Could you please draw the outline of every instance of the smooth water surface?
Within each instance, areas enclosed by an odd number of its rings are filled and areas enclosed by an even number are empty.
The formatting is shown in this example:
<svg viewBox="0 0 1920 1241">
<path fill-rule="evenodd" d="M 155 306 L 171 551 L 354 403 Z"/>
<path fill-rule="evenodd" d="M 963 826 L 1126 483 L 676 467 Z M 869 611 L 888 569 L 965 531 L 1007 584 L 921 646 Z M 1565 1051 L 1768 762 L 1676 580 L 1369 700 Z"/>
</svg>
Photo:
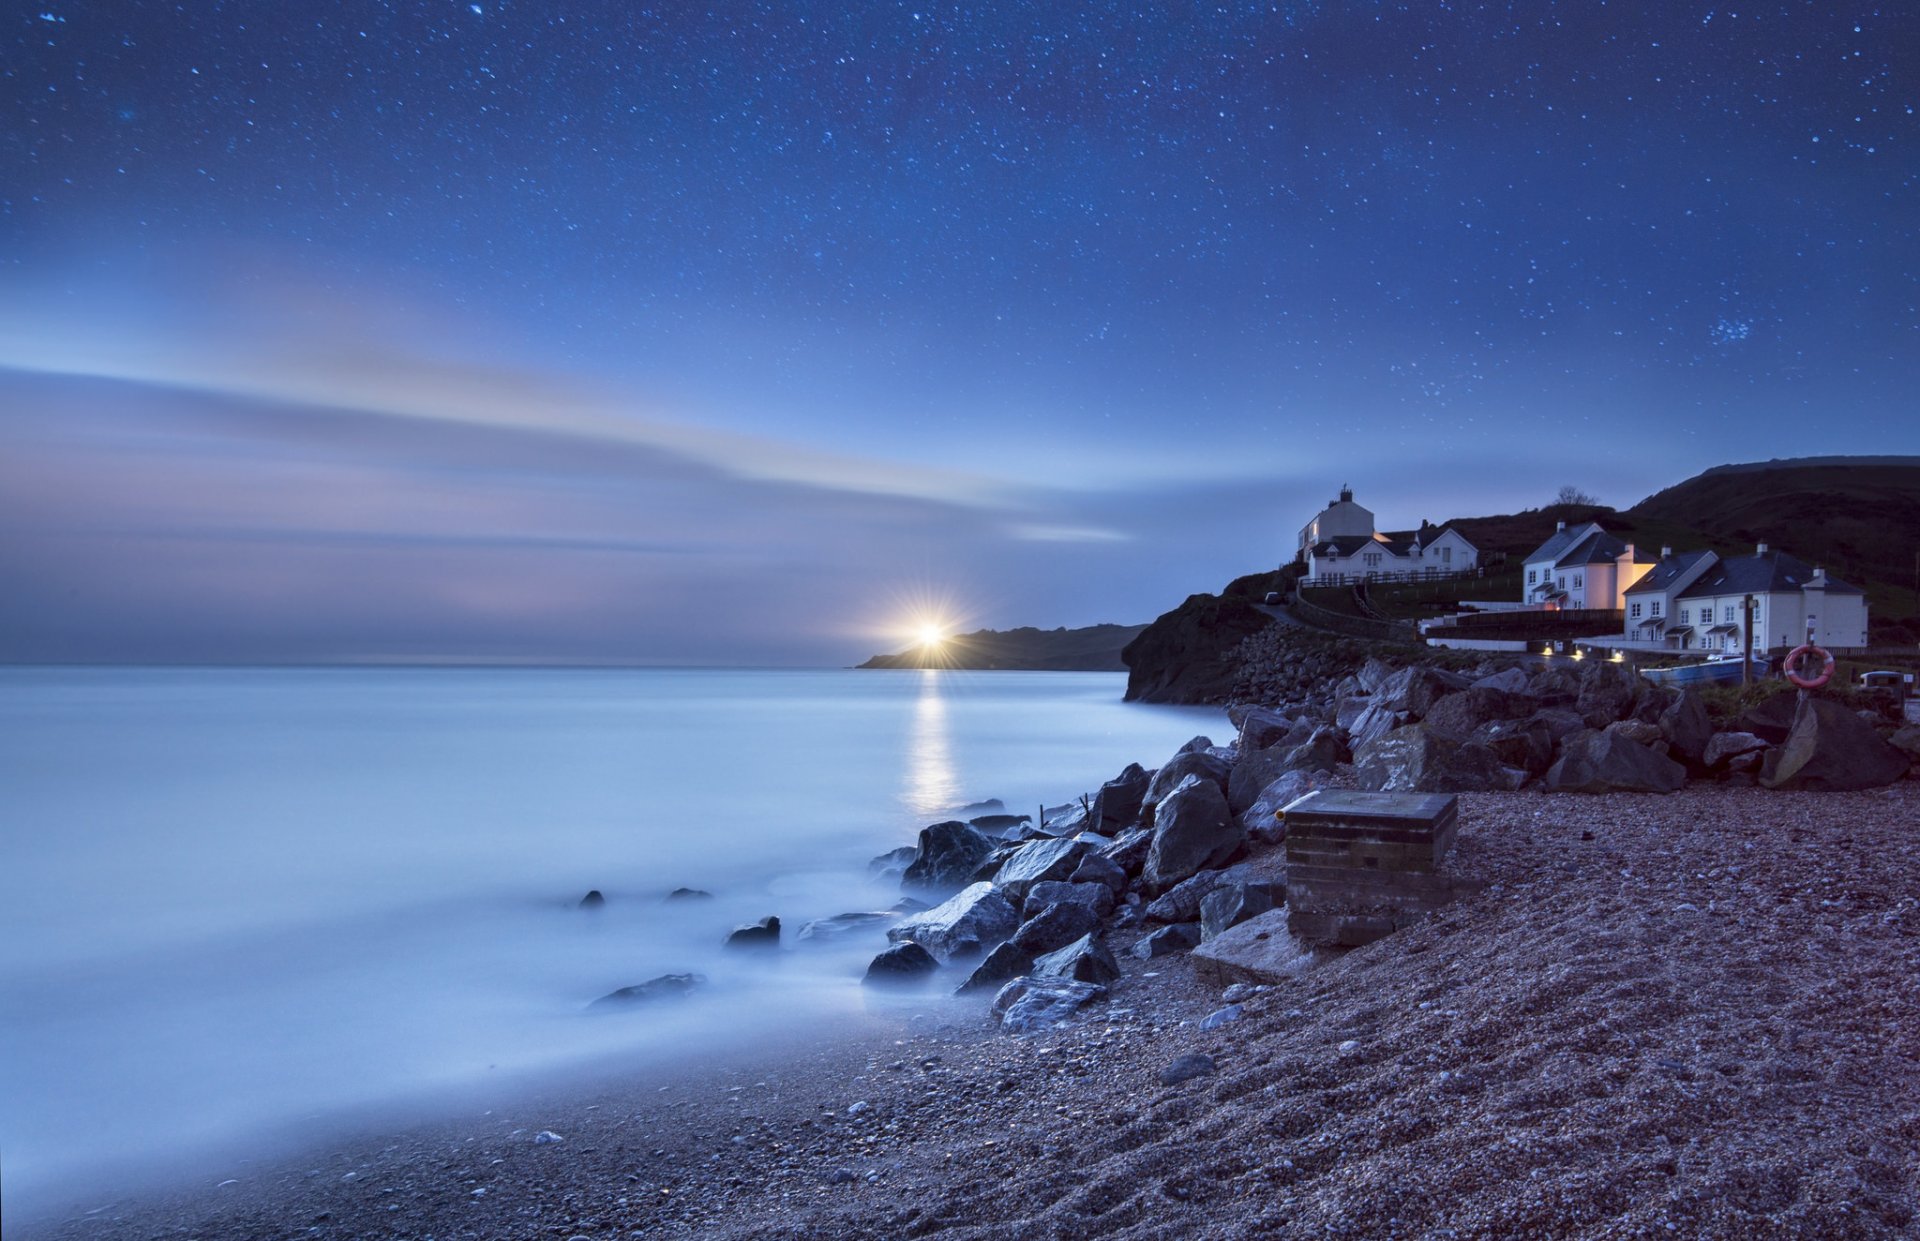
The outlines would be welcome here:
<svg viewBox="0 0 1920 1241">
<path fill-rule="evenodd" d="M 857 978 L 885 935 L 877 929 L 828 946 L 794 937 L 807 919 L 891 904 L 901 893 L 868 879 L 866 862 L 965 802 L 996 796 L 1021 813 L 1090 791 L 1130 761 L 1157 764 L 1196 732 L 1227 730 L 1220 712 L 1123 704 L 1121 676 L 1083 673 L 343 670 L 0 670 L 0 1142 L 11 1211 L 114 1189 L 116 1179 L 163 1155 L 228 1150 L 298 1122 L 514 1072 L 727 1044 L 858 1016 L 868 1000 Z M 609 1015 L 584 1011 L 597 996 L 674 970 L 707 975 L 697 999 Z M 772 961 L 717 950 L 730 926 L 769 914 L 782 917 L 789 942 Z M 664 902 L 681 885 L 713 891 L 713 901 Z M 590 887 L 608 897 L 598 912 L 575 907 Z"/>
</svg>

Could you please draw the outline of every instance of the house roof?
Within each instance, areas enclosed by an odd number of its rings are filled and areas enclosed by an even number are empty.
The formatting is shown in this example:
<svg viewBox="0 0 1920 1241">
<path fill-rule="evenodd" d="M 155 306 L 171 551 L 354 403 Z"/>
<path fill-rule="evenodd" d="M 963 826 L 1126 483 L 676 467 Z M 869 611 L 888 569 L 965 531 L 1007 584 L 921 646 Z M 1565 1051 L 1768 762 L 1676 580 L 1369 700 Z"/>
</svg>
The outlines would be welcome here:
<svg viewBox="0 0 1920 1241">
<path fill-rule="evenodd" d="M 1468 548 L 1477 552 L 1477 546 L 1463 534 L 1453 526 L 1448 525 L 1437 528 L 1431 528 L 1431 534 L 1426 527 L 1420 533 L 1420 541 L 1423 546 L 1430 546 L 1444 536 L 1450 533 Z"/>
<path fill-rule="evenodd" d="M 1544 560 L 1555 560 L 1575 543 L 1593 524 L 1586 523 L 1581 526 L 1571 529 L 1560 529 L 1537 549 L 1526 557 L 1523 563 L 1534 563 Z"/>
<path fill-rule="evenodd" d="M 1614 563 L 1627 549 L 1628 544 L 1615 536 L 1600 530 L 1594 530 L 1567 549 L 1556 563 L 1555 568 L 1561 568 L 1600 563 Z M 1648 563 L 1653 559 L 1635 549 L 1635 563 Z"/>
<path fill-rule="evenodd" d="M 1813 575 L 1812 567 L 1788 553 L 1773 551 L 1766 554 L 1723 559 L 1679 594 L 1680 599 L 1729 594 L 1754 594 L 1798 592 L 1806 587 Z M 1824 582 L 1828 593 L 1857 595 L 1865 592 L 1830 577 Z"/>
<path fill-rule="evenodd" d="M 1694 550 L 1679 553 L 1660 561 L 1637 582 L 1626 589 L 1626 595 L 1663 592 L 1676 579 L 1695 566 L 1701 558 L 1713 554 L 1704 550 Z"/>
<path fill-rule="evenodd" d="M 1318 543 L 1312 549 L 1313 554 L 1320 556 L 1334 555 L 1341 556 L 1350 556 L 1365 548 L 1378 546 L 1378 541 L 1370 536 L 1352 535 L 1350 536 L 1337 536 Z"/>
</svg>

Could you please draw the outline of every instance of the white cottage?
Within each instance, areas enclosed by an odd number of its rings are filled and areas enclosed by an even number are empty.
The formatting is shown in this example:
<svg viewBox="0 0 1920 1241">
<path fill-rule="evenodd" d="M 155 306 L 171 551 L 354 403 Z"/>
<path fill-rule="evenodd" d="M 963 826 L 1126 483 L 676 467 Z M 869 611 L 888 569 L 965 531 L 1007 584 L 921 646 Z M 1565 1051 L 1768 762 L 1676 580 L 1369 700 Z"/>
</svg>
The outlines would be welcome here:
<svg viewBox="0 0 1920 1241">
<path fill-rule="evenodd" d="M 1606 532 L 1597 522 L 1587 522 L 1570 529 L 1560 521 L 1553 536 L 1525 558 L 1522 603 L 1552 609 L 1623 610 L 1625 591 L 1653 568 L 1656 558 Z"/>
<path fill-rule="evenodd" d="M 1298 553 L 1304 558 L 1316 546 L 1333 540 L 1354 538 L 1369 540 L 1375 535 L 1375 514 L 1354 501 L 1351 488 L 1344 486 L 1337 497 L 1299 531 Z"/>
<path fill-rule="evenodd" d="M 1867 646 L 1868 608 L 1864 592 L 1763 543 L 1752 556 L 1723 558 L 1708 550 L 1667 556 L 1627 592 L 1626 645 L 1644 648 L 1737 653 L 1745 648 L 1745 600 L 1752 598 L 1754 650 L 1782 652 L 1805 641 L 1810 629 L 1817 644 L 1830 649 L 1858 649 Z"/>
</svg>

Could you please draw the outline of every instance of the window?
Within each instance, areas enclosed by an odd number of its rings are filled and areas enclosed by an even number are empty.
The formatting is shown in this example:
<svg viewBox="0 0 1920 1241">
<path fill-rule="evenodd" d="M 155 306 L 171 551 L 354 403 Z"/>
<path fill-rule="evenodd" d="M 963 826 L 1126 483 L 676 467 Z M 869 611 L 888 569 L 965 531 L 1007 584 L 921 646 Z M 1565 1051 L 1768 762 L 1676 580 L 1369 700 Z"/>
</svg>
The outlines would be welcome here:
<svg viewBox="0 0 1920 1241">
<path fill-rule="evenodd" d="M 1565 575 L 1559 575 L 1557 579 L 1557 588 L 1564 590 L 1566 587 L 1566 579 Z"/>
<path fill-rule="evenodd" d="M 1583 582 L 1583 576 L 1580 574 L 1575 574 L 1573 578 L 1573 586 L 1577 589 L 1582 588 Z"/>
<path fill-rule="evenodd" d="M 1381 556 L 1379 553 L 1364 553 L 1363 560 L 1368 567 L 1376 567 L 1380 564 Z"/>
<path fill-rule="evenodd" d="M 1440 549 L 1442 562 L 1447 564 L 1451 564 L 1451 558 L 1452 548 L 1449 546 Z"/>
<path fill-rule="evenodd" d="M 1537 574 L 1537 570 L 1529 569 L 1527 576 L 1528 585 L 1532 586 L 1536 584 Z"/>
<path fill-rule="evenodd" d="M 1679 610 L 1678 619 L 1681 624 L 1687 624 L 1690 620 L 1689 609 L 1683 608 Z"/>
<path fill-rule="evenodd" d="M 1724 606 L 1723 611 L 1723 623 L 1733 623 L 1736 618 L 1736 605 L 1729 603 Z"/>
<path fill-rule="evenodd" d="M 1642 613 L 1642 604 L 1639 602 L 1630 603 L 1629 612 L 1631 619 L 1639 619 Z"/>
<path fill-rule="evenodd" d="M 1662 605 L 1663 601 L 1659 599 L 1653 599 L 1650 605 L 1650 615 L 1654 617 L 1659 617 L 1662 613 Z"/>
</svg>

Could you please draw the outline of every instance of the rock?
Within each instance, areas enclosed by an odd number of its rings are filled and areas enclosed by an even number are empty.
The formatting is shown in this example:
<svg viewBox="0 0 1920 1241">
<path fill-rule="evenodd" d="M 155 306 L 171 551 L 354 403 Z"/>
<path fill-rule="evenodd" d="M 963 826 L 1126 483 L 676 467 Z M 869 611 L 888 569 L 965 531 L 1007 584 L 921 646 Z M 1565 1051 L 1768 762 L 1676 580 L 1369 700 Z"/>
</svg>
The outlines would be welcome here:
<svg viewBox="0 0 1920 1241">
<path fill-rule="evenodd" d="M 1529 678 L 1525 670 L 1516 666 L 1512 666 L 1482 677 L 1473 682 L 1470 688 L 1479 689 L 1490 689 L 1512 694 L 1524 694 L 1527 690 Z"/>
<path fill-rule="evenodd" d="M 796 942 L 826 942 L 838 939 L 859 931 L 893 922 L 901 915 L 896 911 L 872 911 L 868 912 L 850 912 L 826 918 L 811 920 L 803 924 L 796 935 Z"/>
<path fill-rule="evenodd" d="M 1088 983 L 1105 984 L 1120 976 L 1119 966 L 1097 933 L 1090 933 L 1053 952 L 1036 957 L 1030 975 L 1036 978 L 1066 978 Z"/>
<path fill-rule="evenodd" d="M 1064 880 L 1076 870 L 1081 860 L 1092 851 L 1093 843 L 1089 838 L 1076 836 L 1071 838 L 1049 838 L 1032 841 L 1021 846 L 999 868 L 995 882 L 1014 900 L 1022 900 L 1028 888 L 1034 883 L 1047 880 Z"/>
<path fill-rule="evenodd" d="M 1285 770 L 1313 772 L 1333 769 L 1352 757 L 1340 730 L 1331 726 L 1323 726 L 1315 729 L 1308 739 L 1286 751 L 1284 758 Z"/>
<path fill-rule="evenodd" d="M 1334 706 L 1334 722 L 1337 727 L 1350 733 L 1368 708 L 1373 704 L 1371 698 L 1363 694 L 1349 694 L 1337 697 Z"/>
<path fill-rule="evenodd" d="M 1546 730 L 1555 746 L 1567 736 L 1587 729 L 1587 724 L 1581 716 L 1573 711 L 1553 708 L 1544 708 L 1529 717 L 1524 723 L 1529 726 L 1538 725 Z"/>
<path fill-rule="evenodd" d="M 1088 828 L 1090 804 L 1075 803 L 1068 806 L 1046 809 L 1043 826 L 1045 835 L 1068 836 L 1078 834 Z"/>
<path fill-rule="evenodd" d="M 1497 689 L 1477 686 L 1440 699 L 1421 721 L 1434 733 L 1458 741 L 1465 741 L 1480 727 L 1491 722 L 1526 717 L 1538 707 L 1536 700 Z"/>
<path fill-rule="evenodd" d="M 1001 813 L 977 816 L 967 820 L 968 825 L 988 834 L 1005 837 L 1032 822 L 1032 816 L 1023 814 L 1018 815 Z"/>
<path fill-rule="evenodd" d="M 894 880 L 903 877 L 906 870 L 916 858 L 918 851 L 915 846 L 907 845 L 895 849 L 871 859 L 868 865 L 868 874 L 884 880 Z"/>
<path fill-rule="evenodd" d="M 1111 836 L 1132 825 L 1138 820 L 1145 795 L 1151 783 L 1151 775 L 1136 764 L 1130 764 L 1119 776 L 1103 785 L 1093 800 L 1088 828 L 1098 834 Z"/>
<path fill-rule="evenodd" d="M 1024 975 L 1009 982 L 996 994 L 990 1010 L 999 1020 L 1003 1030 L 1018 1033 L 1050 1029 L 1070 1019 L 1078 1010 L 1094 1000 L 1106 998 L 1106 986 L 1063 978 L 1038 978 Z"/>
<path fill-rule="evenodd" d="M 1115 902 L 1113 890 L 1104 884 L 1079 884 L 1056 880 L 1035 882 L 1028 888 L 1022 910 L 1038 911 L 1054 904 L 1079 904 L 1085 906 L 1098 918 L 1104 918 L 1112 912 Z"/>
<path fill-rule="evenodd" d="M 1225 791 L 1233 765 L 1208 753 L 1181 752 L 1156 772 L 1146 791 L 1143 804 L 1155 806 L 1189 775 L 1209 779 Z"/>
<path fill-rule="evenodd" d="M 991 798 L 970 803 L 959 808 L 957 813 L 968 816 L 1004 812 L 1006 807 L 1003 801 L 997 798 Z"/>
<path fill-rule="evenodd" d="M 583 909 L 595 909 L 604 907 L 606 902 L 604 896 L 598 889 L 587 891 L 578 903 L 577 907 Z"/>
<path fill-rule="evenodd" d="M 1182 922 L 1163 927 L 1143 937 L 1134 944 L 1130 952 L 1139 959 L 1149 959 L 1168 954 L 1190 950 L 1201 942 L 1200 924 L 1193 922 Z"/>
<path fill-rule="evenodd" d="M 713 894 L 708 891 L 683 887 L 671 891 L 665 899 L 669 901 L 684 901 L 707 900 L 713 899 Z"/>
<path fill-rule="evenodd" d="M 1890 744 L 1915 759 L 1920 759 L 1920 724 L 1907 724 L 1895 731 L 1889 739 Z"/>
<path fill-rule="evenodd" d="M 1412 717 L 1407 712 L 1397 711 L 1380 704 L 1376 703 L 1368 706 L 1349 727 L 1349 746 L 1356 751 L 1362 747 L 1411 721 Z"/>
<path fill-rule="evenodd" d="M 725 940 L 724 947 L 731 949 L 777 949 L 780 943 L 781 925 L 778 916 L 768 916 L 755 922 L 736 927 Z"/>
<path fill-rule="evenodd" d="M 966 994 L 989 989 L 997 989 L 1011 979 L 1030 973 L 1034 957 L 1011 940 L 994 948 L 956 991 L 956 994 Z"/>
<path fill-rule="evenodd" d="M 967 879 L 968 883 L 987 881 L 991 882 L 995 881 L 1003 865 L 1015 855 L 1028 842 L 1020 841 L 998 843 L 980 865 Z"/>
<path fill-rule="evenodd" d="M 1225 883 L 1216 887 L 1202 899 L 1200 909 L 1203 942 L 1214 938 L 1231 927 L 1274 908 L 1276 903 L 1270 887 L 1264 884 Z"/>
<path fill-rule="evenodd" d="M 1716 733 L 1708 742 L 1703 753 L 1703 765 L 1709 769 L 1719 769 L 1735 758 L 1765 750 L 1769 744 L 1754 734 L 1742 732 Z"/>
<path fill-rule="evenodd" d="M 1663 741 L 1663 735 L 1658 724 L 1635 720 L 1630 718 L 1607 725 L 1603 731 L 1624 737 L 1635 743 L 1651 747 Z"/>
<path fill-rule="evenodd" d="M 1554 739 L 1547 726 L 1536 720 L 1521 721 L 1497 721 L 1486 724 L 1475 730 L 1469 740 L 1474 744 L 1484 746 L 1505 767 L 1521 770 L 1532 776 L 1541 775 L 1553 761 Z M 1580 723 L 1576 717 L 1572 717 L 1576 725 Z"/>
<path fill-rule="evenodd" d="M 1231 1004 L 1210 1014 L 1200 1022 L 1200 1030 L 1211 1031 L 1241 1020 L 1244 1014 L 1243 1008 L 1237 1004 Z"/>
<path fill-rule="evenodd" d="M 1130 701 L 1191 703 L 1223 700 L 1232 694 L 1240 668 L 1237 651 L 1244 640 L 1279 623 L 1246 600 L 1197 593 L 1154 621 L 1120 653 L 1129 670 L 1126 699 Z"/>
<path fill-rule="evenodd" d="M 1703 766 L 1706 749 L 1715 734 L 1705 704 L 1696 690 L 1683 689 L 1674 702 L 1657 717 L 1660 736 L 1668 742 L 1670 753 L 1688 765 L 1697 768 Z"/>
<path fill-rule="evenodd" d="M 1244 847 L 1246 833 L 1231 817 L 1225 797 L 1213 782 L 1190 776 L 1157 807 L 1152 843 L 1140 879 L 1147 892 L 1161 892 L 1202 870 L 1223 865 Z"/>
<path fill-rule="evenodd" d="M 1768 788 L 1825 791 L 1857 790 L 1884 786 L 1904 778 L 1913 761 L 1910 755 L 1883 739 L 1875 728 L 1850 710 L 1825 697 L 1809 696 L 1801 705 L 1786 740 L 1777 752 L 1779 761 L 1760 781 Z"/>
<path fill-rule="evenodd" d="M 1176 1085 L 1217 1072 L 1217 1066 L 1210 1056 L 1196 1053 L 1182 1056 L 1176 1059 L 1159 1073 L 1160 1084 L 1167 1086 Z"/>
<path fill-rule="evenodd" d="M 1277 813 L 1315 787 L 1315 777 L 1306 772 L 1297 770 L 1283 773 L 1264 788 L 1251 806 L 1238 816 L 1238 821 L 1251 839 L 1266 844 L 1276 844 L 1285 840 L 1286 826 Z"/>
<path fill-rule="evenodd" d="M 894 944 L 874 957 L 861 981 L 867 985 L 898 985 L 922 980 L 937 970 L 938 962 L 922 945 L 909 940 Z"/>
<path fill-rule="evenodd" d="M 685 998 L 695 987 L 706 983 L 705 976 L 694 973 L 669 973 L 640 984 L 621 988 L 594 1001 L 589 1007 L 593 1009 L 606 1009 L 626 1007 L 639 1003 L 664 999 Z"/>
<path fill-rule="evenodd" d="M 1096 847 L 1097 855 L 1115 864 L 1130 876 L 1139 874 L 1149 853 L 1153 836 L 1152 830 L 1141 828 L 1124 833 L 1109 844 Z"/>
<path fill-rule="evenodd" d="M 540 1130 L 533 1139 L 535 1145 L 544 1145 L 564 1143 L 565 1137 L 551 1130 Z"/>
<path fill-rule="evenodd" d="M 1471 682 L 1455 674 L 1419 665 L 1411 665 L 1397 670 L 1386 678 L 1373 693 L 1374 705 L 1393 711 L 1405 711 L 1417 720 L 1423 717 L 1446 695 L 1466 689 Z"/>
<path fill-rule="evenodd" d="M 1361 789 L 1380 792 L 1473 792 L 1506 790 L 1515 787 L 1514 779 L 1491 751 L 1480 745 L 1456 743 L 1432 732 L 1426 724 L 1416 723 L 1403 726 L 1363 747 L 1355 756 L 1356 776 Z"/>
<path fill-rule="evenodd" d="M 1009 941 L 1028 956 L 1036 956 L 1055 951 L 1098 930 L 1101 919 L 1087 906 L 1076 903 L 1046 905 L 1033 914 L 1014 931 Z"/>
<path fill-rule="evenodd" d="M 1012 903 L 990 883 L 980 882 L 969 886 L 939 905 L 890 928 L 887 937 L 895 942 L 915 941 L 943 962 L 982 953 L 1008 938 L 1018 926 L 1019 921 Z"/>
<path fill-rule="evenodd" d="M 1203 753 L 1214 749 L 1214 742 L 1208 737 L 1204 735 L 1199 735 L 1191 739 L 1180 748 L 1178 754 L 1197 753 Z"/>
<path fill-rule="evenodd" d="M 1582 689 L 1574 707 L 1589 729 L 1604 729 L 1607 725 L 1626 718 L 1634 702 L 1633 691 L 1625 686 L 1613 685 L 1591 685 Z"/>
<path fill-rule="evenodd" d="M 1736 721 L 1736 729 L 1751 733 L 1775 745 L 1780 745 L 1785 742 L 1794 722 L 1797 705 L 1797 694 L 1790 690 L 1775 693 L 1743 711 Z"/>
<path fill-rule="evenodd" d="M 1078 866 L 1069 878 L 1069 882 L 1076 884 L 1098 883 L 1106 886 L 1117 898 L 1126 888 L 1129 878 L 1127 870 L 1101 853 L 1090 853 L 1082 858 Z"/>
<path fill-rule="evenodd" d="M 1238 737 L 1240 754 L 1244 755 L 1266 748 L 1285 736 L 1293 726 L 1293 721 L 1281 713 L 1266 708 L 1256 707 L 1247 712 L 1240 724 Z"/>
<path fill-rule="evenodd" d="M 1145 917 L 1150 920 L 1171 923 L 1197 921 L 1204 897 L 1224 882 L 1255 882 L 1251 867 L 1245 864 L 1224 870 L 1214 869 L 1200 872 L 1161 895 L 1146 906 Z"/>
<path fill-rule="evenodd" d="M 1288 912 L 1283 906 L 1257 916 L 1227 930 L 1193 949 L 1192 957 L 1197 971 L 1204 977 L 1223 985 L 1230 982 L 1279 983 L 1297 976 L 1311 964 L 1312 952 L 1288 931 Z"/>
<path fill-rule="evenodd" d="M 903 884 L 939 892 L 960 887 L 967 883 L 997 847 L 994 838 L 963 822 L 949 821 L 927 826 L 920 831 L 915 857 L 903 873 Z"/>
<path fill-rule="evenodd" d="M 1597 793 L 1618 792 L 1672 792 L 1684 785 L 1686 774 L 1684 766 L 1616 733 L 1584 732 L 1570 735 L 1562 744 L 1560 756 L 1544 775 L 1545 786 L 1549 791 Z"/>
<path fill-rule="evenodd" d="M 1243 753 L 1231 769 L 1225 790 L 1229 812 L 1236 815 L 1244 814 L 1258 799 L 1262 791 L 1274 781 L 1294 768 L 1287 761 L 1293 747 L 1276 745 L 1263 750 Z M 1158 825 L 1158 811 L 1156 807 L 1155 827 Z"/>
<path fill-rule="evenodd" d="M 932 907 L 925 902 L 912 897 L 903 897 L 887 908 L 889 912 L 896 914 L 908 914 L 922 912 Z"/>
<path fill-rule="evenodd" d="M 1370 695 L 1376 693 L 1394 671 L 1394 667 L 1378 659 L 1369 657 L 1354 674 L 1354 678 L 1363 691 Z"/>
</svg>

